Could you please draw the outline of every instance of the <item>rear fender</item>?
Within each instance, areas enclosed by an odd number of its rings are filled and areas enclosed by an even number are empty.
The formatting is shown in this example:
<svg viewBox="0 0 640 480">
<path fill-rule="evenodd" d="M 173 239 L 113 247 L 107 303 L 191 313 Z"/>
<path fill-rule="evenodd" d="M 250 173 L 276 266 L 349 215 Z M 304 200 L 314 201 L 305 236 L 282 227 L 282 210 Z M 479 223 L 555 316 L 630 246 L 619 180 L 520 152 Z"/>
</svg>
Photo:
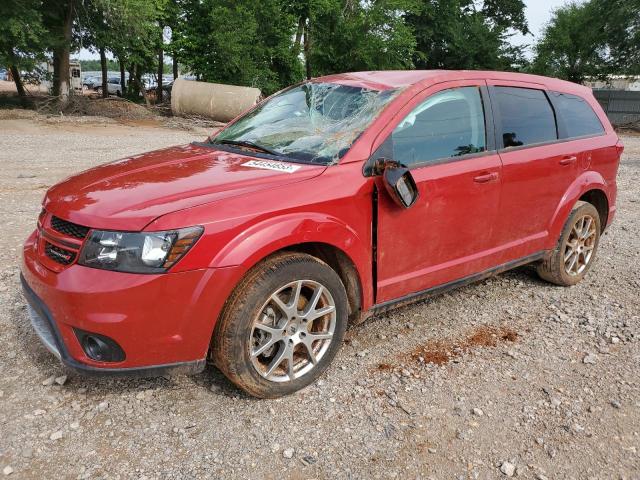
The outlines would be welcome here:
<svg viewBox="0 0 640 480">
<path fill-rule="evenodd" d="M 572 183 L 561 200 L 556 209 L 549 228 L 548 242 L 546 246 L 549 250 L 555 248 L 565 223 L 575 205 L 583 194 L 591 190 L 602 190 L 606 196 L 610 206 L 612 205 L 610 191 L 610 189 L 603 177 L 598 172 L 590 171 L 582 174 Z"/>
</svg>

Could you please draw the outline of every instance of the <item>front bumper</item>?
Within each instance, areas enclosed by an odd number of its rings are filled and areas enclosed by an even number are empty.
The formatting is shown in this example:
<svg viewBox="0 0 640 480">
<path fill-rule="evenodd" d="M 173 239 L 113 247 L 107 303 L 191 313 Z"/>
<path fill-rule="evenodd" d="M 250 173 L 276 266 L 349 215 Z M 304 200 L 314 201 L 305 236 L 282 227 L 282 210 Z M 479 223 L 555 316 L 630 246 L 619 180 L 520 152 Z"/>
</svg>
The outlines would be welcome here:
<svg viewBox="0 0 640 480">
<path fill-rule="evenodd" d="M 36 246 L 36 237 L 33 233 L 24 245 L 21 272 L 23 291 L 27 301 L 32 325 L 46 347 L 67 366 L 83 373 L 107 375 L 135 375 L 150 376 L 179 372 L 196 373 L 204 368 L 215 323 L 227 297 L 238 279 L 238 268 L 205 269 L 155 275 L 130 274 L 89 268 L 74 264 L 59 272 L 50 271 L 40 262 Z M 125 351 L 125 360 L 116 362 L 100 362 L 88 357 L 75 334 L 79 330 L 105 336 L 114 340 Z"/>
<path fill-rule="evenodd" d="M 201 372 L 205 367 L 206 359 L 143 367 L 115 368 L 102 368 L 81 363 L 73 358 L 69 353 L 54 320 L 45 304 L 37 297 L 21 274 L 21 279 L 24 297 L 28 301 L 27 310 L 33 328 L 46 348 L 58 358 L 66 367 L 83 374 L 106 376 L 130 376 L 151 377 L 172 374 L 195 374 Z"/>
</svg>

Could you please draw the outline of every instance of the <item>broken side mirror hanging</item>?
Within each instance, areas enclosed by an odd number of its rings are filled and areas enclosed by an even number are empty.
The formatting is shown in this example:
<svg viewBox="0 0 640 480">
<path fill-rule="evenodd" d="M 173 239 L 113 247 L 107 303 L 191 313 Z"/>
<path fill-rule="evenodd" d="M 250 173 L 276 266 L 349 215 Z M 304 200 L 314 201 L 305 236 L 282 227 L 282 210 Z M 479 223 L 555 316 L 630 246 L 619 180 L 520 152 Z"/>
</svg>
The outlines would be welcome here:
<svg viewBox="0 0 640 480">
<path fill-rule="evenodd" d="M 383 159 L 379 159 L 376 166 L 380 170 L 382 171 L 385 188 L 395 203 L 404 208 L 409 208 L 415 203 L 419 195 L 418 189 L 414 179 L 409 169 L 392 160 Z"/>
</svg>

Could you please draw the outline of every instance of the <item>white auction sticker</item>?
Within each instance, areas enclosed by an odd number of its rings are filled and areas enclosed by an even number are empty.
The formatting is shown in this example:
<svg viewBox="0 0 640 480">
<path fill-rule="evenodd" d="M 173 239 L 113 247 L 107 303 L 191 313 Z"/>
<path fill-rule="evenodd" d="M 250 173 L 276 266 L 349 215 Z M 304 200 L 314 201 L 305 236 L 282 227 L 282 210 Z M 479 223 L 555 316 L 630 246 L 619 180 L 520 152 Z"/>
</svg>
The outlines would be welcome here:
<svg viewBox="0 0 640 480">
<path fill-rule="evenodd" d="M 301 167 L 277 161 L 264 161 L 252 160 L 241 164 L 246 167 L 247 167 L 279 171 L 288 173 L 292 173 L 298 170 Z"/>
</svg>

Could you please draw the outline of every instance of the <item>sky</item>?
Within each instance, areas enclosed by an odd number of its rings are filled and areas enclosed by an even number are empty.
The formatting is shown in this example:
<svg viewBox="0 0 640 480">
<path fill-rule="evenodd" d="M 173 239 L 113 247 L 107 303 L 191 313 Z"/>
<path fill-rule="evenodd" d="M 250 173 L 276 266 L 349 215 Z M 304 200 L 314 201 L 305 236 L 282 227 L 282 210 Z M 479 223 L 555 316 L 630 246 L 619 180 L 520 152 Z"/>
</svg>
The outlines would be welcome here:
<svg viewBox="0 0 640 480">
<path fill-rule="evenodd" d="M 524 0 L 526 7 L 525 12 L 529 26 L 532 35 L 525 36 L 520 34 L 512 36 L 512 43 L 519 45 L 531 45 L 539 38 L 545 25 L 550 19 L 553 10 L 570 2 L 570 0 Z M 83 48 L 79 55 L 79 59 L 97 59 L 99 56 Z"/>
</svg>

